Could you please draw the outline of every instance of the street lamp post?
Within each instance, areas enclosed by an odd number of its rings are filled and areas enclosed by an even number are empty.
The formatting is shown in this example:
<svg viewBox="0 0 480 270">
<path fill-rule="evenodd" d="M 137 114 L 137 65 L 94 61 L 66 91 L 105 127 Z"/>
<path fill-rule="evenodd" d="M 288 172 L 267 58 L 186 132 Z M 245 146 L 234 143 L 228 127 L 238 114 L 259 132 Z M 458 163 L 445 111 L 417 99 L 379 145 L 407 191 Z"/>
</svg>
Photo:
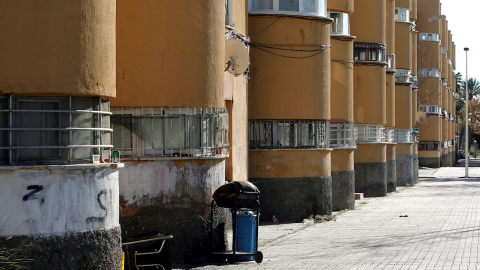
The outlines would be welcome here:
<svg viewBox="0 0 480 270">
<path fill-rule="evenodd" d="M 469 122 L 468 105 L 468 54 L 469 48 L 465 46 L 464 50 L 466 53 L 466 64 L 465 91 L 465 140 L 465 178 L 468 178 L 468 168 L 469 159 L 468 138 L 468 126 Z"/>
</svg>

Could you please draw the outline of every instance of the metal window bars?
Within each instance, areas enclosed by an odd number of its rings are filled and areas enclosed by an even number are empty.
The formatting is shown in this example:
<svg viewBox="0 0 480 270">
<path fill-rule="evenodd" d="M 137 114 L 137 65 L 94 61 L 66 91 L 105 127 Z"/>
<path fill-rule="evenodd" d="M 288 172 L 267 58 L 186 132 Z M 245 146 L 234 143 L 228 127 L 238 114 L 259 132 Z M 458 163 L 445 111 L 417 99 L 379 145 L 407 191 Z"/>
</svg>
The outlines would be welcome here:
<svg viewBox="0 0 480 270">
<path fill-rule="evenodd" d="M 396 129 L 394 130 L 395 134 L 395 142 L 398 143 L 412 143 L 414 142 L 414 138 L 412 135 L 412 130 L 410 129 Z"/>
<path fill-rule="evenodd" d="M 441 116 L 442 115 L 442 111 L 440 106 L 438 105 L 419 105 L 419 111 L 423 111 L 424 112 L 428 115 L 437 115 Z"/>
<path fill-rule="evenodd" d="M 143 158 L 156 157 L 228 157 L 228 114 L 226 108 L 161 108 L 145 107 L 143 108 L 113 108 L 113 121 L 118 124 L 113 126 L 114 134 L 114 149 L 120 150 L 123 157 Z M 119 120 L 127 117 L 127 121 Z"/>
<path fill-rule="evenodd" d="M 420 141 L 419 144 L 419 150 L 441 150 L 442 148 L 443 142 L 437 141 Z"/>
<path fill-rule="evenodd" d="M 329 126 L 329 147 L 335 148 L 348 147 L 355 147 L 356 144 L 355 144 L 353 123 L 336 123 L 332 124 L 332 122 Z"/>
<path fill-rule="evenodd" d="M 397 69 L 395 75 L 395 82 L 398 84 L 411 84 L 413 83 L 413 79 L 411 74 L 411 70 L 407 69 Z"/>
<path fill-rule="evenodd" d="M 32 97 L 0 96 L 0 132 L 2 139 L 0 139 L 0 163 L 14 165 L 70 164 L 76 164 L 88 162 L 92 162 L 92 154 L 101 154 L 101 160 L 109 160 L 111 146 L 111 135 L 110 122 L 109 101 L 98 98 L 82 98 L 69 96 L 61 97 Z"/>
<path fill-rule="evenodd" d="M 441 78 L 441 73 L 438 69 L 434 68 L 419 68 L 418 71 L 418 77 L 435 78 Z"/>
<path fill-rule="evenodd" d="M 280 120 L 274 120 L 270 121 L 249 121 L 249 149 L 281 149 L 318 148 L 324 148 L 328 147 L 327 136 L 327 122 L 322 121 Z"/>
<path fill-rule="evenodd" d="M 385 142 L 385 134 L 384 130 L 385 128 L 381 125 L 374 125 L 356 124 L 355 127 L 357 136 L 356 139 L 357 143 L 359 142 L 376 143 L 380 143 Z"/>
<path fill-rule="evenodd" d="M 389 143 L 393 143 L 395 142 L 395 138 L 394 129 L 390 127 L 386 128 L 385 127 L 384 132 L 385 142 Z"/>
</svg>

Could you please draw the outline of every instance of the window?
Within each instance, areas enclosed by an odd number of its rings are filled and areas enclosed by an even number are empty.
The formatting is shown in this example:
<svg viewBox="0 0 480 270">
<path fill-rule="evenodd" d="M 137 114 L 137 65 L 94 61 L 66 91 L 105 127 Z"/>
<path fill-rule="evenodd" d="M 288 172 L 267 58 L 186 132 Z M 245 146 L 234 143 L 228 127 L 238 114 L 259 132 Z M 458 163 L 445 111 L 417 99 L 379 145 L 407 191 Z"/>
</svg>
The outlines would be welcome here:
<svg viewBox="0 0 480 270">
<path fill-rule="evenodd" d="M 339 123 L 335 124 L 330 124 L 330 131 L 329 146 L 333 148 L 348 147 L 354 147 L 355 145 L 354 135 L 353 130 L 353 124 L 351 123 Z"/>
<path fill-rule="evenodd" d="M 405 69 L 397 69 L 396 71 L 395 78 L 395 82 L 399 84 L 410 84 L 412 83 L 412 79 L 411 70 Z"/>
<path fill-rule="evenodd" d="M 419 36 L 419 40 L 422 41 L 434 41 L 438 42 L 440 41 L 439 34 L 433 33 L 420 33 Z"/>
<path fill-rule="evenodd" d="M 414 139 L 412 135 L 412 130 L 408 129 L 396 129 L 394 130 L 395 134 L 395 142 L 398 143 L 410 143 L 414 142 Z"/>
<path fill-rule="evenodd" d="M 441 51 L 443 55 L 446 55 L 447 53 L 447 47 L 441 47 Z"/>
<path fill-rule="evenodd" d="M 384 130 L 384 134 L 385 140 L 387 143 L 394 143 L 395 141 L 394 129 L 390 127 L 389 128 L 385 128 Z"/>
<path fill-rule="evenodd" d="M 418 89 L 418 77 L 414 75 L 413 77 L 412 75 L 412 87 L 414 90 Z"/>
<path fill-rule="evenodd" d="M 249 121 L 249 145 L 250 149 L 286 149 L 309 148 L 315 149 L 318 148 L 327 148 L 327 142 L 326 138 L 327 130 L 327 126 L 325 121 Z"/>
<path fill-rule="evenodd" d="M 233 17 L 233 0 L 225 0 L 225 24 L 230 26 L 234 26 Z"/>
<path fill-rule="evenodd" d="M 120 150 L 123 157 L 204 157 L 217 156 L 221 157 L 228 156 L 228 114 L 225 109 L 199 108 L 113 108 L 112 122 L 114 149 Z"/>
<path fill-rule="evenodd" d="M 300 15 L 317 16 L 326 17 L 327 12 L 326 0 L 249 0 L 249 13 L 256 14 L 263 14 L 267 13 L 276 14 L 285 14 Z"/>
<path fill-rule="evenodd" d="M 2 96 L 0 100 L 0 157 L 0 163 L 14 165 L 75 164 L 92 162 L 92 154 L 101 154 L 103 159 L 108 159 L 111 146 L 111 138 L 109 102 L 96 98 L 50 97 L 26 97 Z"/>
<path fill-rule="evenodd" d="M 331 25 L 331 34 L 350 35 L 349 18 L 349 14 L 347 13 L 329 12 L 329 17 L 333 19 L 334 20 Z"/>
<path fill-rule="evenodd" d="M 389 72 L 396 72 L 396 61 L 395 54 L 386 54 L 387 70 Z"/>
<path fill-rule="evenodd" d="M 441 73 L 438 69 L 434 68 L 419 68 L 418 71 L 418 77 L 424 77 L 437 78 L 441 78 Z"/>
<path fill-rule="evenodd" d="M 395 8 L 395 21 L 398 22 L 410 22 L 409 11 L 408 9 L 399 8 Z"/>
<path fill-rule="evenodd" d="M 438 105 L 419 105 L 419 111 L 423 111 L 424 112 L 428 115 L 437 115 L 441 116 L 442 112 L 441 107 Z"/>
<path fill-rule="evenodd" d="M 356 141 L 357 142 L 363 142 L 376 143 L 385 142 L 385 138 L 384 127 L 380 125 L 355 125 Z"/>
<path fill-rule="evenodd" d="M 385 63 L 386 59 L 386 45 L 382 44 L 372 43 L 354 42 L 354 59 L 355 61 L 359 61 L 378 62 Z"/>
<path fill-rule="evenodd" d="M 419 150 L 441 150 L 442 148 L 443 143 L 439 141 L 420 141 L 419 144 Z"/>
</svg>

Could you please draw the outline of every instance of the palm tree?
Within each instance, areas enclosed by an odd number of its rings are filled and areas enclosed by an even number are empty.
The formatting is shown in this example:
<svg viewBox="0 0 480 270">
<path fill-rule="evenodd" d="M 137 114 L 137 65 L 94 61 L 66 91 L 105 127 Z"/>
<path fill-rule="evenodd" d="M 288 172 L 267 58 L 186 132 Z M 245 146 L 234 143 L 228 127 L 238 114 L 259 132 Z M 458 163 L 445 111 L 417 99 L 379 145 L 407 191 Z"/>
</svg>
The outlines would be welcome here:
<svg viewBox="0 0 480 270">
<path fill-rule="evenodd" d="M 470 78 L 468 81 L 469 99 L 469 100 L 473 100 L 473 97 L 476 96 L 480 95 L 480 81 L 474 78 Z"/>
</svg>

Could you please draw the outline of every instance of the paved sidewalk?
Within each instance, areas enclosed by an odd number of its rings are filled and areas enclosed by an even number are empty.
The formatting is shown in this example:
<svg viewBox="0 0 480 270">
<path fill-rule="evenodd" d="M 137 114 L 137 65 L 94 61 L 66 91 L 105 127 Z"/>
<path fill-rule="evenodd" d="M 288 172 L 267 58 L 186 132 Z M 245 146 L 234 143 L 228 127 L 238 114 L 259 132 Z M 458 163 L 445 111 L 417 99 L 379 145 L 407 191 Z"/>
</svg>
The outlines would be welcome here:
<svg viewBox="0 0 480 270">
<path fill-rule="evenodd" d="M 462 158 L 455 167 L 428 168 L 421 168 L 419 171 L 419 178 L 459 178 L 465 176 L 465 164 Z M 476 178 L 480 177 L 480 159 L 474 158 L 469 158 L 469 171 L 468 176 L 471 177 Z"/>
<path fill-rule="evenodd" d="M 419 184 L 381 198 L 368 198 L 354 210 L 345 212 L 337 216 L 335 221 L 306 226 L 302 224 L 285 224 L 261 226 L 259 231 L 260 249 L 264 255 L 264 261 L 260 264 L 253 262 L 246 262 L 233 265 L 210 265 L 194 269 L 475 269 L 480 268 L 480 179 L 449 179 L 423 178 Z"/>
</svg>

